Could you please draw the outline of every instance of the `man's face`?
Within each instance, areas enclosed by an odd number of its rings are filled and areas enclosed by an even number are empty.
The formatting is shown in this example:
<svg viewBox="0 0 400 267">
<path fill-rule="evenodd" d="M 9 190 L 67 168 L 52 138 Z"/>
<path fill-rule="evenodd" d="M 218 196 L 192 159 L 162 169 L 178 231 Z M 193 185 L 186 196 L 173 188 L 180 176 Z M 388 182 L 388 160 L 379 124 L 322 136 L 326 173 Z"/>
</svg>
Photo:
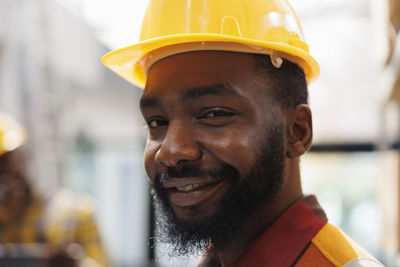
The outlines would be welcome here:
<svg viewBox="0 0 400 267">
<path fill-rule="evenodd" d="M 149 127 L 148 137 L 145 153 L 145 168 L 156 192 L 156 197 L 160 198 L 166 209 L 171 209 L 175 221 L 183 225 L 182 231 L 197 231 L 203 227 L 204 231 L 219 231 L 208 224 L 210 221 L 221 220 L 239 221 L 244 219 L 227 217 L 246 217 L 246 212 L 252 212 L 262 202 L 271 201 L 278 190 L 281 182 L 284 160 L 284 127 L 282 121 L 282 112 L 272 96 L 272 88 L 268 88 L 268 80 L 255 71 L 253 55 L 224 52 L 193 52 L 168 57 L 158 62 L 151 68 L 141 104 L 141 111 Z"/>
</svg>

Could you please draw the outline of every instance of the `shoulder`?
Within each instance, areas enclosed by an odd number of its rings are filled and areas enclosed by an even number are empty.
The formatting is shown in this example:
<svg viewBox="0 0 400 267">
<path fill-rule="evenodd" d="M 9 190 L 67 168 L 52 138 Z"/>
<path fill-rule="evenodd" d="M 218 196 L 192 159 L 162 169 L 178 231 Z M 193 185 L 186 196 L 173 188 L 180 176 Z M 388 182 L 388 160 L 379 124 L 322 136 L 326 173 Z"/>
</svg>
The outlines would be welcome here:
<svg viewBox="0 0 400 267">
<path fill-rule="evenodd" d="M 94 216 L 95 210 L 95 203 L 92 197 L 86 194 L 76 193 L 68 189 L 61 189 L 48 201 L 46 209 L 46 214 L 48 221 L 53 222 L 58 222 L 67 220 L 72 221 L 85 221 L 90 219 Z"/>
<path fill-rule="evenodd" d="M 318 233 L 312 240 L 312 244 L 316 246 L 321 253 L 335 266 L 355 267 L 384 266 L 360 246 L 352 240 L 343 232 L 337 227 L 327 223 Z"/>
</svg>

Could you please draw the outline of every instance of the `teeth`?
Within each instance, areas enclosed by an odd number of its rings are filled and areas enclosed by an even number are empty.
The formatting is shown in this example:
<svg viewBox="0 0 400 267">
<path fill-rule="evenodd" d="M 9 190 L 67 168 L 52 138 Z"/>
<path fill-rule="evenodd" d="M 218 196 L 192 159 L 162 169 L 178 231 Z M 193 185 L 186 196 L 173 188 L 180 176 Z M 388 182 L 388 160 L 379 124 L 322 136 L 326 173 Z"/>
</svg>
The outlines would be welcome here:
<svg viewBox="0 0 400 267">
<path fill-rule="evenodd" d="M 206 184 L 198 183 L 196 184 L 190 184 L 183 187 L 177 187 L 177 188 L 179 191 L 188 192 L 198 188 L 205 185 Z"/>
</svg>

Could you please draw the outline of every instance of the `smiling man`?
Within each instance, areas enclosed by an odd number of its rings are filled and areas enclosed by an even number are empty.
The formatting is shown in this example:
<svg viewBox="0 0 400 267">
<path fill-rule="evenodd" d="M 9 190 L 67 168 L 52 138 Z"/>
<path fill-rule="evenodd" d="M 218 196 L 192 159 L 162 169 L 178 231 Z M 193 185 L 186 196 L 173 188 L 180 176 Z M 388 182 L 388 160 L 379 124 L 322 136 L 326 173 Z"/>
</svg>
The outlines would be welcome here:
<svg viewBox="0 0 400 267">
<path fill-rule="evenodd" d="M 310 148 L 312 140 L 312 116 L 308 104 L 307 84 L 318 76 L 318 65 L 310 55 L 295 14 L 285 0 L 219 0 L 151 0 L 143 22 L 141 40 L 138 44 L 109 53 L 103 59 L 104 64 L 130 82 L 145 89 L 139 106 L 148 126 L 148 138 L 145 153 L 145 167 L 151 183 L 161 229 L 159 239 L 174 244 L 174 252 L 182 255 L 200 250 L 205 251 L 196 265 L 203 266 L 382 266 L 338 229 L 330 224 L 314 196 L 304 196 L 301 189 L 299 158 Z"/>
<path fill-rule="evenodd" d="M 172 232 L 170 234 L 182 250 L 213 244 L 214 249 L 225 249 L 235 243 L 234 237 L 245 228 L 249 228 L 239 242 L 246 244 L 253 239 L 285 209 L 292 203 L 302 197 L 297 163 L 284 174 L 285 158 L 285 146 L 289 151 L 288 165 L 291 158 L 295 160 L 310 146 L 311 137 L 310 112 L 307 106 L 301 104 L 287 115 L 285 104 L 277 102 L 272 82 L 265 73 L 274 70 L 267 57 L 241 53 L 201 51 L 180 54 L 158 61 L 149 72 L 148 81 L 141 103 L 141 110 L 149 126 L 149 136 L 145 156 L 146 169 L 154 185 L 156 194 L 170 220 L 167 224 Z M 290 139 L 291 144 L 284 145 L 285 120 L 294 126 L 299 136 L 292 132 Z M 304 79 L 302 72 L 293 64 L 288 62 L 281 68 L 294 69 L 295 73 Z M 267 67 L 256 70 L 257 60 L 265 61 Z M 178 80 L 174 77 L 185 77 Z"/>
</svg>

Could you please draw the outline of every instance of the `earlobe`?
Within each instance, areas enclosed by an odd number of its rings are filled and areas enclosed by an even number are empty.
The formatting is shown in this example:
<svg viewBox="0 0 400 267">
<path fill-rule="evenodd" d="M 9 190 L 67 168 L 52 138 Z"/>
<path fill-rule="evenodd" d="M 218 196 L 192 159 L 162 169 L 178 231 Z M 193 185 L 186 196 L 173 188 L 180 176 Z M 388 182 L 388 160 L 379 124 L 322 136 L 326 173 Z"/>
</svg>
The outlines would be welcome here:
<svg viewBox="0 0 400 267">
<path fill-rule="evenodd" d="M 308 105 L 302 104 L 297 106 L 292 110 L 287 118 L 287 126 L 288 124 L 287 133 L 287 156 L 290 158 L 295 158 L 299 157 L 308 151 L 311 145 L 312 141 L 313 132 L 312 127 L 312 116 L 311 111 Z"/>
</svg>

